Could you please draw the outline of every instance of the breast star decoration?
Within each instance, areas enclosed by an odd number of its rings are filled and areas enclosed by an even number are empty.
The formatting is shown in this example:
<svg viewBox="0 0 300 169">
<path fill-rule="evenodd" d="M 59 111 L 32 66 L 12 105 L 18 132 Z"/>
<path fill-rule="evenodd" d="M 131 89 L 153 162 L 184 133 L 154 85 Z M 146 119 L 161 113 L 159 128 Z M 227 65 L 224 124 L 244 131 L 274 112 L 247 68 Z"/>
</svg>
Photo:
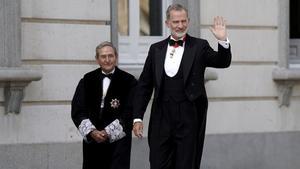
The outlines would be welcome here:
<svg viewBox="0 0 300 169">
<path fill-rule="evenodd" d="M 120 101 L 117 99 L 112 99 L 110 103 L 112 108 L 116 109 L 117 108 L 120 106 Z"/>
</svg>

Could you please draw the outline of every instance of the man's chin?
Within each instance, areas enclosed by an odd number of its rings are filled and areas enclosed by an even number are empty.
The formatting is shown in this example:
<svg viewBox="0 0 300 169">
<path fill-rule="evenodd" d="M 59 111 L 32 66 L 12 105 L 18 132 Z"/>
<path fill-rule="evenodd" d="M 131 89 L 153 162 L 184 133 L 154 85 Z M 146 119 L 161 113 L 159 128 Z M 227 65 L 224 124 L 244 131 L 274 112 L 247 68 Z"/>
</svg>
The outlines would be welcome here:
<svg viewBox="0 0 300 169">
<path fill-rule="evenodd" d="M 187 32 L 179 32 L 181 33 L 176 32 L 174 33 L 173 34 L 173 35 L 180 39 L 181 38 L 185 36 Z"/>
<path fill-rule="evenodd" d="M 114 67 L 102 67 L 102 71 L 106 72 L 104 73 L 109 73 L 113 71 Z"/>
</svg>

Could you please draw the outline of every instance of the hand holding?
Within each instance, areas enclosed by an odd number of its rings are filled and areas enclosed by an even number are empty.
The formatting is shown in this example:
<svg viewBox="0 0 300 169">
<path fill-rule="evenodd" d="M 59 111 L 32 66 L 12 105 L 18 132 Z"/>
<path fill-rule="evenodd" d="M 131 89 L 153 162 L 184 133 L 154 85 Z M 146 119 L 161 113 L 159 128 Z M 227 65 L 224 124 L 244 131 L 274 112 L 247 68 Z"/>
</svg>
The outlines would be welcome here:
<svg viewBox="0 0 300 169">
<path fill-rule="evenodd" d="M 108 137 L 107 132 L 106 134 L 105 130 L 102 130 L 100 131 L 96 129 L 97 130 L 93 130 L 90 135 L 91 135 L 91 136 L 96 142 L 101 143 L 106 141 Z"/>
<path fill-rule="evenodd" d="M 135 122 L 133 126 L 133 131 L 136 137 L 141 138 L 143 137 L 143 123 L 141 122 Z"/>
<path fill-rule="evenodd" d="M 217 39 L 222 41 L 226 41 L 227 37 L 226 22 L 223 17 L 219 16 L 218 16 L 214 18 L 214 23 L 212 27 L 210 27 L 210 30 Z"/>
</svg>

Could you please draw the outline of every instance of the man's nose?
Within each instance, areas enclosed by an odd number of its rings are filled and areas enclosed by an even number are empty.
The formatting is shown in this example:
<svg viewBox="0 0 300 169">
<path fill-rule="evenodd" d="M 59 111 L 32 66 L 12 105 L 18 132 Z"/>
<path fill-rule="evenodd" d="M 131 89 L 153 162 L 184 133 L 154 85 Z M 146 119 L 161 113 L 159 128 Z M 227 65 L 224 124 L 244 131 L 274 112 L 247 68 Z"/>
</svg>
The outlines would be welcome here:
<svg viewBox="0 0 300 169">
<path fill-rule="evenodd" d="M 179 28 L 183 28 L 183 23 L 181 22 L 179 22 L 178 26 Z"/>
<path fill-rule="evenodd" d="M 105 58 L 105 62 L 109 62 L 109 57 L 107 55 Z"/>
</svg>

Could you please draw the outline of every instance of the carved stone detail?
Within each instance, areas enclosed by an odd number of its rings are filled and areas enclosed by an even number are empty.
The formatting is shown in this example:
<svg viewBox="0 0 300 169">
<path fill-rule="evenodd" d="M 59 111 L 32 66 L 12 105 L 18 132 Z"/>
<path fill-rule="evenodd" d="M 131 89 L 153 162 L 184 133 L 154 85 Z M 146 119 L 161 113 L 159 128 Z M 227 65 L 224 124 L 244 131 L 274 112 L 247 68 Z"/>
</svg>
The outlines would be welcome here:
<svg viewBox="0 0 300 169">
<path fill-rule="evenodd" d="M 300 70 L 296 69 L 278 68 L 277 68 L 273 70 L 273 79 L 278 85 L 278 95 L 279 107 L 284 106 L 288 107 L 290 103 L 290 99 L 292 95 L 292 91 L 295 84 L 300 83 Z"/>
<path fill-rule="evenodd" d="M 34 70 L 27 68 L 11 67 L 13 68 L 0 68 L 0 83 L 4 88 L 5 108 L 6 114 L 9 113 L 13 113 L 17 114 L 20 113 L 23 97 L 24 99 L 24 88 L 32 81 L 36 81 L 41 79 L 43 75 L 39 72 L 41 71 Z"/>
</svg>

